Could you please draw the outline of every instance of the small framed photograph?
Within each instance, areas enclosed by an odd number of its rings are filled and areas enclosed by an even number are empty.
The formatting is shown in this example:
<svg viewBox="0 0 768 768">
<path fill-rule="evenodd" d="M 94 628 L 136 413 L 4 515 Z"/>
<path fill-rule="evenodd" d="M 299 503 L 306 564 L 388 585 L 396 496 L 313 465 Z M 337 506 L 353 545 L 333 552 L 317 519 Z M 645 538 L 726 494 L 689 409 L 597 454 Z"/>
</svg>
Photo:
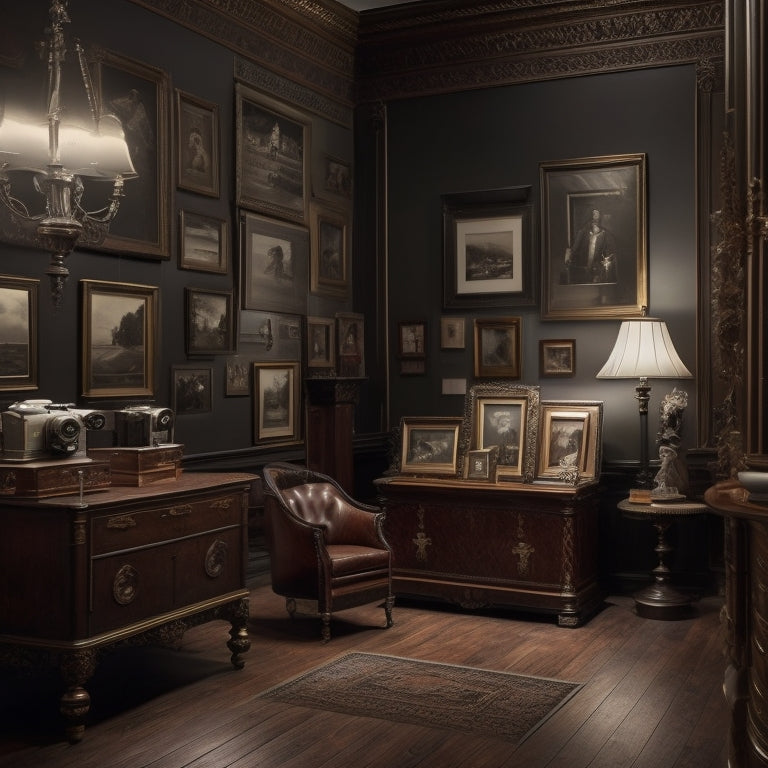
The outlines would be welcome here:
<svg viewBox="0 0 768 768">
<path fill-rule="evenodd" d="M 474 320 L 474 374 L 476 378 L 520 378 L 522 365 L 521 356 L 521 317 L 503 317 L 501 318 L 478 319 Z"/>
<path fill-rule="evenodd" d="M 348 201 L 352 201 L 352 164 L 337 157 L 326 155 L 324 159 L 324 191 L 330 195 Z"/>
<path fill-rule="evenodd" d="M 555 401 L 543 400 L 541 404 L 539 451 L 536 479 L 553 482 L 576 482 L 599 479 L 602 449 L 602 429 L 603 403 L 599 401 Z"/>
<path fill-rule="evenodd" d="M 335 339 L 336 331 L 334 318 L 307 317 L 307 368 L 334 369 L 336 364 Z"/>
<path fill-rule="evenodd" d="M 422 358 L 426 356 L 427 331 L 427 325 L 425 321 L 399 322 L 399 336 L 398 353 L 401 358 Z"/>
<path fill-rule="evenodd" d="M 236 205 L 273 216 L 303 224 L 307 223 L 309 194 L 308 169 L 310 154 L 310 119 L 289 106 L 249 88 L 241 83 L 235 83 L 235 112 L 236 130 L 235 153 L 236 179 Z"/>
<path fill-rule="evenodd" d="M 338 375 L 342 377 L 355 378 L 361 378 L 365 376 L 364 352 L 364 315 L 355 313 L 337 313 L 336 317 L 338 346 L 337 344 Z"/>
<path fill-rule="evenodd" d="M 301 437 L 300 424 L 300 362 L 253 362 L 252 367 L 252 379 L 254 410 L 254 441 L 256 445 L 269 444 L 288 444 L 300 442 Z"/>
<path fill-rule="evenodd" d="M 212 197 L 219 197 L 220 189 L 219 109 L 217 103 L 209 102 L 176 88 L 176 134 L 177 156 L 177 188 Z"/>
<path fill-rule="evenodd" d="M 468 451 L 465 467 L 466 473 L 466 479 L 495 482 L 498 458 L 498 446 L 491 446 L 493 447 L 482 449 L 475 449 Z"/>
<path fill-rule="evenodd" d="M 152 397 L 155 393 L 155 371 L 159 321 L 159 288 L 153 286 L 85 280 L 81 280 L 82 292 L 82 397 L 118 397 L 125 396 Z"/>
<path fill-rule="evenodd" d="M 222 292 L 205 289 L 185 288 L 187 321 L 186 326 L 187 354 L 220 354 L 234 351 L 232 292 Z"/>
<path fill-rule="evenodd" d="M 440 337 L 441 343 L 441 349 L 465 349 L 465 332 L 466 322 L 464 317 L 457 317 L 443 316 L 441 319 L 441 333 Z"/>
<path fill-rule="evenodd" d="M 253 361 L 248 358 L 239 355 L 235 355 L 227 358 L 225 366 L 225 396 L 245 396 L 249 395 L 251 391 L 250 382 L 251 366 Z"/>
<path fill-rule="evenodd" d="M 305 227 L 260 216 L 245 211 L 241 212 L 241 255 L 242 309 L 281 312 L 305 315 L 307 307 L 309 244 L 309 231 Z"/>
<path fill-rule="evenodd" d="M 179 210 L 179 268 L 183 269 L 222 274 L 228 274 L 229 252 L 228 223 L 224 220 L 188 211 Z"/>
<path fill-rule="evenodd" d="M 33 390 L 38 388 L 38 306 L 39 280 L 0 275 L 0 313 L 4 321 L 0 324 L 0 390 Z"/>
<path fill-rule="evenodd" d="M 401 421 L 401 445 L 400 470 L 402 474 L 456 476 L 459 438 L 462 421 L 461 417 L 423 417 L 419 418 L 403 417 Z"/>
<path fill-rule="evenodd" d="M 349 253 L 350 235 L 349 214 L 345 211 L 314 203 L 310 206 L 311 250 L 311 281 L 310 285 L 312 293 L 339 298 L 346 298 L 349 290 Z"/>
<path fill-rule="evenodd" d="M 639 317 L 648 302 L 647 234 L 646 225 L 646 157 L 644 153 L 584 158 L 540 164 L 542 219 L 543 296 L 542 319 L 585 320 Z"/>
<path fill-rule="evenodd" d="M 479 308 L 535 305 L 537 280 L 533 261 L 534 247 L 533 208 L 528 201 L 530 186 L 522 186 L 491 190 L 448 194 L 442 196 L 443 207 L 444 283 L 443 307 Z"/>
<path fill-rule="evenodd" d="M 173 397 L 172 406 L 176 415 L 185 415 L 210 412 L 212 408 L 212 370 L 208 368 L 197 368 L 174 366 L 172 370 L 172 393 Z"/>
<path fill-rule="evenodd" d="M 464 459 L 470 450 L 498 447 L 497 479 L 507 481 L 532 482 L 535 474 L 536 452 L 539 418 L 539 390 L 538 386 L 510 385 L 498 380 L 484 384 L 474 384 L 466 396 L 460 455 Z M 464 474 L 464 468 L 460 466 L 460 474 Z"/>
<path fill-rule="evenodd" d="M 549 339 L 539 341 L 540 377 L 571 377 L 575 375 L 575 339 Z"/>
</svg>

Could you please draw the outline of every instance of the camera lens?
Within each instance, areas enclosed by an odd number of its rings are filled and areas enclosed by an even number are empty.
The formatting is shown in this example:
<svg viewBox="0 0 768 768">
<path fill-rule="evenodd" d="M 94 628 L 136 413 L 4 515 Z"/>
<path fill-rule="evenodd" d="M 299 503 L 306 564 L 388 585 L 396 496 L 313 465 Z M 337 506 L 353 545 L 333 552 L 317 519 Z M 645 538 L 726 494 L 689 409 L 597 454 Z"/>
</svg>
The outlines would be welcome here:
<svg viewBox="0 0 768 768">
<path fill-rule="evenodd" d="M 161 430 L 169 428 L 172 424 L 173 420 L 173 411 L 169 409 L 162 409 L 157 413 L 156 418 L 156 422 L 157 428 Z"/>
<path fill-rule="evenodd" d="M 77 451 L 81 426 L 81 422 L 73 416 L 67 415 L 54 415 L 46 422 L 46 431 L 48 447 L 52 452 L 67 454 Z"/>
<path fill-rule="evenodd" d="M 96 411 L 91 411 L 82 416 L 83 421 L 87 429 L 92 430 L 100 430 L 104 428 L 106 423 L 106 417 L 104 413 Z"/>
</svg>

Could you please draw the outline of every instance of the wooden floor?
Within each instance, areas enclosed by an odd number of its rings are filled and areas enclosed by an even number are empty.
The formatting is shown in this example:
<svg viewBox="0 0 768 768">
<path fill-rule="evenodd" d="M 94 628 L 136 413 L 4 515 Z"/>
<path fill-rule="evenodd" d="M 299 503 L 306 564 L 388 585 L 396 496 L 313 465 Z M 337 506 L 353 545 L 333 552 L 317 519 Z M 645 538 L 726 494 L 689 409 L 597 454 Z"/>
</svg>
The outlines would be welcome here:
<svg viewBox="0 0 768 768">
<path fill-rule="evenodd" d="M 603 610 L 581 629 L 559 628 L 553 621 L 513 618 L 507 613 L 473 613 L 409 603 L 395 605 L 395 627 L 383 629 L 384 611 L 376 605 L 348 611 L 333 621 L 334 638 L 327 645 L 319 642 L 318 621 L 308 618 L 290 619 L 268 585 L 254 586 L 251 599 L 251 646 L 244 669 L 236 672 L 229 664 L 227 625 L 218 621 L 188 630 L 179 649 L 125 648 L 105 658 L 89 688 L 92 697 L 91 720 L 82 742 L 74 746 L 58 741 L 57 676 L 47 673 L 0 672 L 0 766 L 75 768 L 218 768 L 232 765 L 241 768 L 475 768 L 550 767 L 725 768 L 727 713 L 721 687 L 724 665 L 719 624 L 720 598 L 707 598 L 698 603 L 696 618 L 672 622 L 637 618 L 628 597 L 609 598 Z M 584 687 L 516 749 L 504 741 L 362 717 L 355 717 L 255 699 L 257 693 L 352 649 L 584 682 Z"/>
</svg>

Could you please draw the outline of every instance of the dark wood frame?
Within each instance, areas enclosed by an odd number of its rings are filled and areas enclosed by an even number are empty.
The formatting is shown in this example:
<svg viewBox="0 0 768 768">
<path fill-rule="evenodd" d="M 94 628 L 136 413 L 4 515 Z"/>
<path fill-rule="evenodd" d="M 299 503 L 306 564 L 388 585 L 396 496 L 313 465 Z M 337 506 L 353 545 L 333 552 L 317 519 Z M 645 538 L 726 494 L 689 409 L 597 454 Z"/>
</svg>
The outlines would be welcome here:
<svg viewBox="0 0 768 768">
<path fill-rule="evenodd" d="M 39 280 L 4 275 L 0 275 L 0 304 L 3 308 L 3 322 L 0 331 L 0 391 L 12 390 L 17 391 L 38 389 L 38 308 Z M 13 370 L 18 360 L 22 355 L 25 360 L 24 370 Z M 3 296 L 5 291 L 13 292 L 14 296 L 10 294 Z"/>
<path fill-rule="evenodd" d="M 338 372 L 340 376 L 348 378 L 363 378 L 365 374 L 364 314 L 343 312 L 335 315 L 337 326 L 337 352 Z M 350 346 L 347 336 L 352 328 L 355 328 L 355 334 L 354 345 Z"/>
<path fill-rule="evenodd" d="M 235 355 L 227 358 L 225 362 L 225 396 L 248 396 L 251 392 L 251 367 L 254 360 L 240 355 Z M 244 368 L 244 381 L 238 384 L 236 380 L 236 374 L 232 371 L 237 364 Z"/>
<path fill-rule="evenodd" d="M 212 369 L 183 366 L 173 366 L 171 376 L 172 408 L 177 416 L 211 412 L 212 408 Z M 179 388 L 182 378 L 186 376 L 195 376 L 195 391 L 202 394 L 202 403 L 198 406 L 187 404 L 179 396 Z M 202 389 L 199 388 L 202 383 Z"/>
<path fill-rule="evenodd" d="M 95 63 L 94 84 L 102 109 L 106 112 L 113 112 L 121 119 L 138 177 L 125 182 L 125 194 L 118 212 L 103 243 L 94 247 L 100 250 L 146 258 L 169 259 L 171 254 L 171 210 L 173 198 L 170 177 L 169 141 L 170 77 L 163 70 L 102 49 L 90 54 Z M 135 91 L 142 98 L 141 105 L 147 113 L 148 129 L 137 141 L 146 141 L 147 134 L 154 143 L 138 152 L 127 125 L 127 121 L 116 103 L 130 104 L 129 95 Z M 86 209 L 91 207 L 87 201 L 89 190 L 86 186 L 83 204 Z M 149 154 L 149 161 L 145 164 L 142 159 Z"/>
<path fill-rule="evenodd" d="M 310 207 L 310 232 L 311 238 L 310 259 L 311 263 L 310 274 L 310 288 L 312 293 L 342 299 L 348 296 L 350 280 L 350 225 L 349 212 L 323 204 L 313 203 Z M 330 274 L 326 254 L 332 248 L 338 255 L 337 274 Z"/>
<path fill-rule="evenodd" d="M 90 280 L 81 280 L 82 292 L 82 383 L 81 390 L 83 397 L 125 397 L 129 396 L 152 397 L 155 393 L 155 357 L 158 339 L 159 317 L 159 288 L 153 286 Z M 112 310 L 116 302 L 122 298 L 134 299 L 138 307 L 132 312 L 137 313 L 141 310 L 143 347 L 141 361 L 140 383 L 130 386 L 125 381 L 123 386 L 107 385 L 105 381 L 100 387 L 95 382 L 97 374 L 94 370 L 94 346 L 115 346 L 114 335 L 112 342 L 96 344 L 93 324 L 98 321 L 98 309 L 94 306 L 101 297 Z M 111 316 L 105 325 L 115 329 L 115 323 L 129 316 L 127 312 L 122 318 Z M 134 354 L 131 359 L 130 376 L 134 376 L 133 370 L 137 361 Z M 104 371 L 103 376 L 115 375 Z M 125 375 L 130 375 L 126 369 Z"/>
<path fill-rule="evenodd" d="M 352 163 L 344 160 L 338 157 L 326 154 L 324 160 L 323 192 L 326 194 L 344 201 L 351 201 L 353 196 L 353 170 Z"/>
<path fill-rule="evenodd" d="M 301 381 L 300 362 L 253 362 L 252 367 L 252 379 L 254 414 L 254 445 L 270 445 L 293 444 L 301 441 L 300 401 Z M 269 427 L 265 424 L 264 415 L 266 410 L 264 402 L 267 382 L 265 376 L 271 372 L 273 376 L 280 371 L 286 371 L 289 400 L 286 406 L 286 412 L 288 424 L 285 428 Z M 265 380 L 262 382 L 262 373 Z"/>
<path fill-rule="evenodd" d="M 553 459 L 553 431 L 555 423 L 566 421 L 581 426 L 582 430 L 581 442 L 579 446 L 578 482 L 599 480 L 601 468 L 602 452 L 602 435 L 603 401 L 566 401 L 542 400 L 540 408 L 540 430 L 536 480 L 563 481 L 561 466 Z"/>
<path fill-rule="evenodd" d="M 534 243 L 533 206 L 528 200 L 530 186 L 447 194 L 442 196 L 444 265 L 443 306 L 447 308 L 455 307 L 472 308 L 522 306 L 535 305 L 537 280 L 534 265 Z M 502 252 L 511 259 L 511 266 L 504 267 L 504 272 L 512 274 L 504 277 L 483 277 L 479 262 L 474 277 L 469 277 L 469 263 L 484 255 L 487 270 L 489 261 L 497 261 Z M 476 249 L 482 250 L 473 260 L 468 252 L 468 239 L 474 236 Z M 489 233 L 494 236 L 491 250 L 486 243 L 477 242 L 480 236 L 486 237 Z"/>
<path fill-rule="evenodd" d="M 540 165 L 543 270 L 542 319 L 583 320 L 639 317 L 648 302 L 647 228 L 646 221 L 646 156 L 642 153 L 547 162 Z M 566 266 L 565 251 L 571 248 L 578 232 L 592 208 L 601 210 L 603 224 L 610 217 L 606 227 L 615 243 L 615 254 L 604 274 L 599 271 L 589 278 L 574 278 Z"/>
<path fill-rule="evenodd" d="M 418 359 L 425 358 L 427 353 L 428 336 L 427 327 L 427 322 L 423 320 L 417 321 L 403 321 L 398 323 L 398 357 L 405 359 L 409 358 Z M 411 330 L 414 341 L 415 348 L 412 348 L 409 339 L 411 335 Z"/>
<path fill-rule="evenodd" d="M 183 269 L 221 274 L 227 274 L 229 270 L 229 254 L 230 250 L 229 237 L 229 226 L 226 220 L 190 211 L 179 210 L 179 268 Z M 206 230 L 215 231 L 217 240 L 217 256 L 215 261 L 197 258 L 190 252 L 189 245 L 190 230 L 195 223 L 200 227 Z"/>
<path fill-rule="evenodd" d="M 235 150 L 236 184 L 235 202 L 238 206 L 304 224 L 308 221 L 310 143 L 311 121 L 302 113 L 241 83 L 235 83 L 235 115 L 236 135 Z M 279 159 L 278 152 L 271 153 L 267 125 L 278 123 L 282 135 L 288 132 L 289 144 L 298 156 L 298 160 L 289 158 Z M 273 188 L 276 192 L 270 195 L 250 189 L 258 185 L 253 177 L 257 173 L 262 175 L 260 189 Z M 300 180 L 289 173 L 298 163 Z"/>
<path fill-rule="evenodd" d="M 464 317 L 442 316 L 440 326 L 440 348 L 444 350 L 451 349 L 465 349 L 466 343 L 466 320 Z"/>
<path fill-rule="evenodd" d="M 208 289 L 185 287 L 186 336 L 187 350 L 188 355 L 205 354 L 222 354 L 234 351 L 235 346 L 234 341 L 233 295 L 231 291 L 217 291 Z M 223 313 L 224 329 L 219 328 L 221 339 L 217 342 L 217 334 L 207 332 L 208 324 L 205 329 L 200 327 L 196 321 L 197 315 L 203 308 L 203 302 L 218 301 L 223 303 Z M 205 339 L 200 337 L 202 331 L 206 331 Z"/>
<path fill-rule="evenodd" d="M 307 330 L 306 339 L 307 367 L 319 369 L 334 369 L 336 364 L 336 326 L 334 318 L 318 317 L 306 317 Z M 318 332 L 322 335 L 322 344 L 316 348 L 314 342 Z"/>
<path fill-rule="evenodd" d="M 177 88 L 175 92 L 176 111 L 175 109 L 177 188 L 212 197 L 218 198 L 220 193 L 220 176 L 219 107 L 216 103 L 207 101 Z M 190 147 L 194 140 L 195 134 L 199 139 L 202 150 L 209 159 L 209 169 L 203 173 L 199 172 L 190 161 Z"/>
<path fill-rule="evenodd" d="M 496 318 L 474 319 L 474 377 L 479 378 L 520 378 L 522 373 L 522 356 L 521 317 L 502 317 Z M 489 355 L 498 353 L 490 349 L 491 333 L 501 335 L 502 339 L 510 344 L 511 348 L 499 362 L 490 359 Z M 498 350 L 498 343 L 494 348 Z"/>
<path fill-rule="evenodd" d="M 539 341 L 539 377 L 574 377 L 576 368 L 576 358 L 575 339 L 548 339 Z M 552 361 L 553 352 L 565 352 L 566 362 Z"/>
<path fill-rule="evenodd" d="M 241 308 L 246 309 L 298 314 L 306 315 L 307 303 L 308 264 L 310 245 L 308 228 L 291 223 L 269 218 L 246 211 L 241 211 Z M 285 259 L 282 263 L 283 274 L 279 278 L 274 269 L 270 272 L 273 260 L 270 255 L 270 250 L 279 245 L 284 260 L 286 248 L 290 250 L 290 274 L 287 269 Z"/>
</svg>

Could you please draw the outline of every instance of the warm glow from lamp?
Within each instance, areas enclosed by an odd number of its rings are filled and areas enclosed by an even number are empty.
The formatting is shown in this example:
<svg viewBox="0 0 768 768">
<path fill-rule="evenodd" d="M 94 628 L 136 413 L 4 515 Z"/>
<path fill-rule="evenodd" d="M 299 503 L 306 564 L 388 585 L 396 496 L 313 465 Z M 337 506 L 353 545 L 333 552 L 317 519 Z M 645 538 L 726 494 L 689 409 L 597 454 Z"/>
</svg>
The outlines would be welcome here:
<svg viewBox="0 0 768 768">
<path fill-rule="evenodd" d="M 647 417 L 651 386 L 647 383 L 649 378 L 691 378 L 692 374 L 683 363 L 676 351 L 665 322 L 655 318 L 644 317 L 623 321 L 613 348 L 606 362 L 597 374 L 596 378 L 631 378 L 640 379 L 636 390 L 641 424 L 640 449 L 640 470 L 637 477 L 637 487 L 644 489 L 650 488 Z"/>
</svg>

